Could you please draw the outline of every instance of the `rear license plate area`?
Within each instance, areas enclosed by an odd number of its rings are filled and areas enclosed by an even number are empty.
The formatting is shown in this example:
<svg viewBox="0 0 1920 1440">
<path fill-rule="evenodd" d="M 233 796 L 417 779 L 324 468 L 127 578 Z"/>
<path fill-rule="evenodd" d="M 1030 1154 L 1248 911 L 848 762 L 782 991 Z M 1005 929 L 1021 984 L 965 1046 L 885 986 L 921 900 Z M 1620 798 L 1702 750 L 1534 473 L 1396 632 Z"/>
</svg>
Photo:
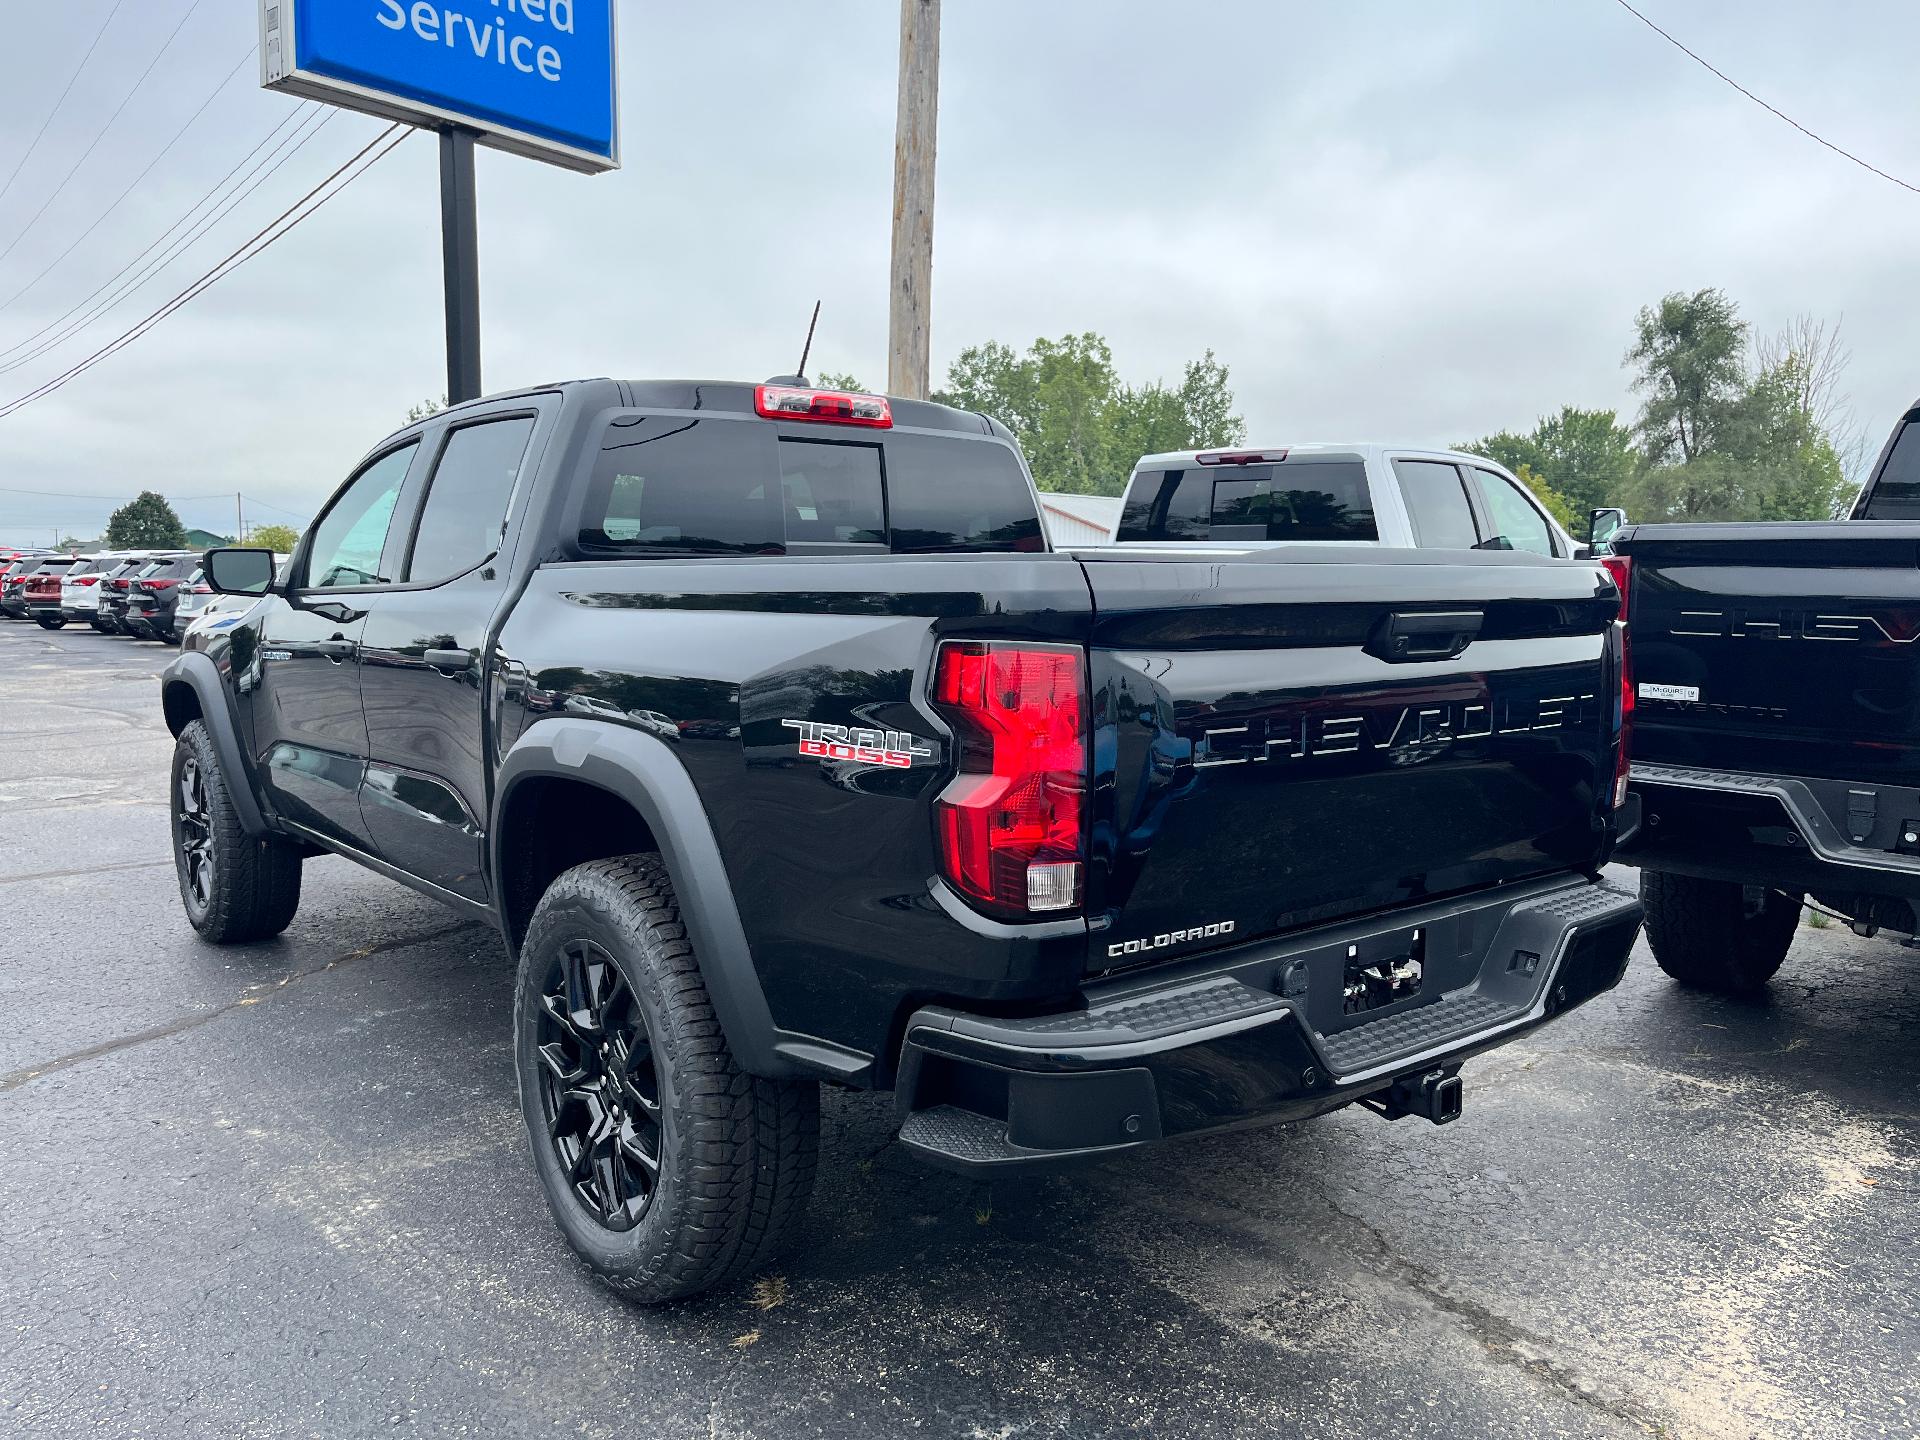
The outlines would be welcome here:
<svg viewBox="0 0 1920 1440">
<path fill-rule="evenodd" d="M 1360 945 L 1349 945 L 1343 969 L 1342 988 L 1342 1014 L 1349 1017 L 1368 1013 L 1417 997 L 1420 993 L 1425 976 L 1425 938 L 1423 930 L 1415 929 L 1403 953 L 1364 954 Z"/>
</svg>

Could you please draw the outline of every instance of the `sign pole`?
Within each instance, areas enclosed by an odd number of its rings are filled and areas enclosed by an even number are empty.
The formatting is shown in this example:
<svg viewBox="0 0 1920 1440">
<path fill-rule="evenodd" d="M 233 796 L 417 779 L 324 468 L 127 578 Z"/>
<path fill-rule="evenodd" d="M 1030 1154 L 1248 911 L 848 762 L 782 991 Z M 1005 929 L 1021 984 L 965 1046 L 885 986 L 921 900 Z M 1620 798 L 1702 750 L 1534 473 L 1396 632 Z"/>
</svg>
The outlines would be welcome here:
<svg viewBox="0 0 1920 1440">
<path fill-rule="evenodd" d="M 478 398 L 482 395 L 477 220 L 474 158 L 476 131 L 460 126 L 447 126 L 440 131 L 440 165 L 448 404 L 457 404 Z"/>
</svg>

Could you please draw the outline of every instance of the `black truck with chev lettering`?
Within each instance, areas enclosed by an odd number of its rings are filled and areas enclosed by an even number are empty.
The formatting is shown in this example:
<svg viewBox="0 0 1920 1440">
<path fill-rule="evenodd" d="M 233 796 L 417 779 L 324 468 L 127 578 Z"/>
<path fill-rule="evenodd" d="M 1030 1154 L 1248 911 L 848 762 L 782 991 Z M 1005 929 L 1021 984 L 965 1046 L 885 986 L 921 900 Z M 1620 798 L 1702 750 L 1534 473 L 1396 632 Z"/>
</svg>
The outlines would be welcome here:
<svg viewBox="0 0 1920 1440">
<path fill-rule="evenodd" d="M 1920 933 L 1920 509 L 1920 403 L 1896 424 L 1848 518 L 1838 521 L 1627 525 L 1601 538 L 1626 600 L 1632 671 L 1632 791 L 1645 820 L 1619 858 L 1640 867 L 1650 947 L 1661 966 L 1682 983 L 1727 993 L 1752 993 L 1766 984 L 1784 961 L 1806 900 L 1844 916 L 1859 933 Z M 1595 513 L 1602 526 L 1625 519 L 1615 510 Z"/>
<path fill-rule="evenodd" d="M 1623 783 L 1619 598 L 1598 565 L 1519 552 L 1271 550 L 1251 555 L 1052 550 L 1021 453 L 999 422 L 932 403 L 814 389 L 794 377 L 774 384 L 576 381 L 452 407 L 382 440 L 337 491 L 276 579 L 267 551 L 214 549 L 204 567 L 216 590 L 259 598 L 234 624 L 199 632 L 163 676 L 178 879 L 188 919 L 211 942 L 259 941 L 293 922 L 305 858 L 337 853 L 495 927 L 516 961 L 515 1060 L 534 1167 L 565 1238 L 610 1285 L 644 1301 L 691 1294 L 763 1264 L 792 1232 L 813 1177 L 820 1082 L 893 1092 L 901 1144 L 933 1163 L 978 1176 L 1102 1157 L 1180 1136 L 1304 1117 L 1348 1104 L 1445 1123 L 1461 1113 L 1461 1064 L 1616 985 L 1641 919 L 1638 900 L 1603 885 Z"/>
</svg>

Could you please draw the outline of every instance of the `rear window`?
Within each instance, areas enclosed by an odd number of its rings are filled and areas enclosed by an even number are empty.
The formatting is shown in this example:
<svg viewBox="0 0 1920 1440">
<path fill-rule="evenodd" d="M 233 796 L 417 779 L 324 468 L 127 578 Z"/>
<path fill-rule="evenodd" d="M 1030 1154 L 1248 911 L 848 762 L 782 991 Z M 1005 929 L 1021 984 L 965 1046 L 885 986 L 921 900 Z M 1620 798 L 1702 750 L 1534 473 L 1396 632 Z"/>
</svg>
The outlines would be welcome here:
<svg viewBox="0 0 1920 1440">
<path fill-rule="evenodd" d="M 64 572 L 73 566 L 76 562 L 70 559 L 61 559 L 41 562 L 36 573 L 47 574 L 55 574 Z"/>
<path fill-rule="evenodd" d="M 1920 419 L 1910 419 L 1903 425 L 1859 519 L 1904 520 L 1920 519 Z"/>
<path fill-rule="evenodd" d="M 1378 535 L 1364 464 L 1358 461 L 1305 462 L 1261 466 L 1201 467 L 1137 472 L 1128 491 L 1116 537 L 1120 541 L 1195 541 L 1230 542 L 1374 541 Z"/>
<path fill-rule="evenodd" d="M 581 546 L 591 552 L 638 554 L 771 555 L 890 549 L 897 553 L 1045 549 L 1035 498 L 1011 450 L 997 442 L 907 433 L 845 432 L 824 426 L 802 434 L 755 421 L 631 415 L 612 422 L 605 433 L 578 533 Z"/>
</svg>

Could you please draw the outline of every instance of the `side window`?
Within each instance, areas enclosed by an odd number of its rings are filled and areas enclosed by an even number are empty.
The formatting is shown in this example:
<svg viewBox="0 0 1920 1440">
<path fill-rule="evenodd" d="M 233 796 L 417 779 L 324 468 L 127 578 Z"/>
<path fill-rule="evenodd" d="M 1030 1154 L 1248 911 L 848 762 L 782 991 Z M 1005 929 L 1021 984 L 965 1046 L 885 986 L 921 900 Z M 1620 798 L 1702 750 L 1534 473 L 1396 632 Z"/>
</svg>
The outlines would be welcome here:
<svg viewBox="0 0 1920 1440">
<path fill-rule="evenodd" d="M 1528 497 L 1503 476 L 1477 468 L 1473 471 L 1495 529 L 1495 539 L 1505 538 L 1508 548 L 1550 556 L 1555 554 L 1551 531 L 1545 518 Z"/>
<path fill-rule="evenodd" d="M 480 564 L 498 549 L 509 504 L 534 424 L 534 416 L 519 417 L 464 426 L 451 432 L 435 468 L 413 540 L 403 578 L 412 582 L 432 583 L 454 577 Z"/>
<path fill-rule="evenodd" d="M 1889 520 L 1911 520 L 1920 517 L 1920 417 L 1905 422 L 1867 496 L 1866 503 L 1857 518 Z"/>
<path fill-rule="evenodd" d="M 1115 540 L 1122 541 L 1208 541 L 1214 481 L 1209 473 L 1197 467 L 1191 470 L 1137 471 L 1128 489 Z"/>
<path fill-rule="evenodd" d="M 305 573 L 306 588 L 322 589 L 388 583 L 377 574 L 395 506 L 418 443 L 413 442 L 376 460 L 347 482 L 314 530 Z"/>
<path fill-rule="evenodd" d="M 1471 549 L 1480 542 L 1471 507 L 1457 467 L 1447 463 L 1401 459 L 1393 463 L 1411 523 L 1417 547 Z"/>
</svg>

